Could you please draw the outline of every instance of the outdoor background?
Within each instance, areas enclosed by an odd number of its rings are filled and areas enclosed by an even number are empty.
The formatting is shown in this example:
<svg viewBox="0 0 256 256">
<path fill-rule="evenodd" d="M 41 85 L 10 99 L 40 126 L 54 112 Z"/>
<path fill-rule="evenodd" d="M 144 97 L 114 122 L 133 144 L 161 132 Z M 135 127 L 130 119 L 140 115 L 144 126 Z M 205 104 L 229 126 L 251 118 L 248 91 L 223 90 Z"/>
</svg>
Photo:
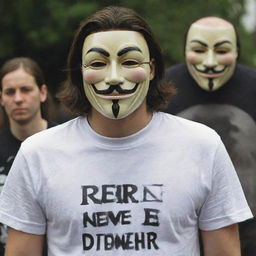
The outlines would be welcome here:
<svg viewBox="0 0 256 256">
<path fill-rule="evenodd" d="M 109 5 L 115 5 L 128 7 L 133 9 L 143 16 L 152 27 L 162 47 L 166 62 L 166 67 L 184 61 L 183 52 L 184 34 L 190 24 L 195 20 L 205 16 L 218 16 L 227 19 L 233 23 L 239 32 L 242 48 L 239 62 L 247 65 L 256 67 L 256 39 L 255 24 L 251 19 L 244 20 L 248 16 L 248 12 L 252 11 L 253 5 L 249 6 L 249 10 L 246 11 L 245 2 L 256 1 L 256 0 L 141 0 L 29 0 L 0 0 L 0 65 L 9 58 L 17 56 L 29 56 L 39 62 L 46 76 L 47 84 L 53 95 L 54 95 L 60 84 L 65 78 L 65 74 L 64 70 L 68 52 L 74 32 L 78 27 L 80 22 L 97 10 Z M 247 20 L 247 27 L 243 26 Z"/>
</svg>

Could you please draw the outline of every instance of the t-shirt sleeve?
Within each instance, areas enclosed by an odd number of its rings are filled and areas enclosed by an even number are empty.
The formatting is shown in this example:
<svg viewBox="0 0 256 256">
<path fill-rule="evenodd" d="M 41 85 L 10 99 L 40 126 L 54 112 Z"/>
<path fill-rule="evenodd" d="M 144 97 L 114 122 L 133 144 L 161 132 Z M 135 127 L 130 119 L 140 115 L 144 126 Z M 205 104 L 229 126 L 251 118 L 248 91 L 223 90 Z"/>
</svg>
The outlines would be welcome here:
<svg viewBox="0 0 256 256">
<path fill-rule="evenodd" d="M 211 188 L 207 197 L 201 209 L 199 217 L 199 228 L 202 230 L 214 230 L 236 223 L 243 221 L 247 219 L 252 218 L 252 214 L 244 195 L 240 182 L 230 158 L 222 142 L 220 142 L 216 151 L 214 159 L 213 168 L 211 174 Z"/>
<path fill-rule="evenodd" d="M 38 192 L 36 190 L 38 184 L 36 178 L 40 176 L 39 174 L 32 176 L 28 165 L 24 156 L 20 149 L 15 159 L 6 181 L 4 187 L 0 196 L 0 222 L 1 222 L 15 229 L 28 233 L 41 235 L 45 233 L 46 222 L 44 213 L 40 204 L 37 196 Z"/>
</svg>

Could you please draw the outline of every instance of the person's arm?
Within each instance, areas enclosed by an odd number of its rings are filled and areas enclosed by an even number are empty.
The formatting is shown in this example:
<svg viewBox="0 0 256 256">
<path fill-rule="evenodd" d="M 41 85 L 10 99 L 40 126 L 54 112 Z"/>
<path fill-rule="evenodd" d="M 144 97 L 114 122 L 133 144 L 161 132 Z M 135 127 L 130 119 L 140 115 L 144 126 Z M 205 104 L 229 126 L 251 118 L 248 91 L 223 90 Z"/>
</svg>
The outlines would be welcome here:
<svg viewBox="0 0 256 256">
<path fill-rule="evenodd" d="M 44 235 L 38 235 L 30 234 L 15 230 L 16 229 L 9 228 L 8 231 L 8 235 L 5 253 L 5 256 L 42 256 L 43 254 Z"/>
<path fill-rule="evenodd" d="M 211 231 L 201 231 L 203 247 L 205 256 L 241 256 L 241 253 L 239 237 L 238 227 L 237 223 L 229 226 L 215 230 Z"/>
</svg>

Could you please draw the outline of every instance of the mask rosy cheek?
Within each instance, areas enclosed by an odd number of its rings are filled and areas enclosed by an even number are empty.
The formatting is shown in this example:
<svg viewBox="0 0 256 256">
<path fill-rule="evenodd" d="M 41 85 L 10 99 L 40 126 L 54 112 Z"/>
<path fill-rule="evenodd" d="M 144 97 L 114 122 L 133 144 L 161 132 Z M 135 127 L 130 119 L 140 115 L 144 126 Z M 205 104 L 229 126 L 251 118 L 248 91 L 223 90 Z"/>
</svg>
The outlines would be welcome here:
<svg viewBox="0 0 256 256">
<path fill-rule="evenodd" d="M 234 57 L 236 56 L 230 55 L 225 55 L 227 56 L 223 56 L 222 59 L 222 63 L 228 65 L 230 65 L 234 63 L 236 58 Z"/>
<path fill-rule="evenodd" d="M 145 80 L 146 80 L 149 75 L 147 75 L 146 70 L 144 68 L 138 67 L 139 68 L 130 69 L 132 70 L 128 71 L 126 75 L 128 80 L 130 80 L 136 83 L 139 83 Z"/>
<path fill-rule="evenodd" d="M 199 60 L 201 59 L 197 58 L 199 57 L 194 54 L 188 54 L 186 57 L 187 61 L 190 63 L 195 64 L 201 61 Z"/>
<path fill-rule="evenodd" d="M 83 72 L 83 77 L 84 81 L 90 84 L 94 84 L 102 80 L 103 78 L 104 80 L 104 72 L 100 70 L 87 70 Z"/>
</svg>

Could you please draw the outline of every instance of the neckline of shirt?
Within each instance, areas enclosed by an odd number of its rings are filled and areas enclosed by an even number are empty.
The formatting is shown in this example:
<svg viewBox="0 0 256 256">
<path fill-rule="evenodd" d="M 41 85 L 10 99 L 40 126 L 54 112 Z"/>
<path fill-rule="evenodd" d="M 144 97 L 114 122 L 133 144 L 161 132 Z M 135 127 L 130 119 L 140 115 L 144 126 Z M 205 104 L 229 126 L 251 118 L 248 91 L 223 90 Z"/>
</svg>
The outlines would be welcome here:
<svg viewBox="0 0 256 256">
<path fill-rule="evenodd" d="M 153 113 L 152 119 L 150 121 L 144 128 L 137 132 L 129 136 L 118 138 L 114 138 L 103 136 L 94 131 L 89 124 L 86 117 L 81 118 L 80 120 L 82 127 L 86 132 L 87 136 L 87 138 L 90 138 L 95 145 L 101 148 L 103 148 L 115 150 L 126 149 L 136 147 L 144 143 L 149 140 L 151 136 L 154 131 L 157 132 L 158 126 L 160 122 L 160 114 L 158 113 Z"/>
</svg>

